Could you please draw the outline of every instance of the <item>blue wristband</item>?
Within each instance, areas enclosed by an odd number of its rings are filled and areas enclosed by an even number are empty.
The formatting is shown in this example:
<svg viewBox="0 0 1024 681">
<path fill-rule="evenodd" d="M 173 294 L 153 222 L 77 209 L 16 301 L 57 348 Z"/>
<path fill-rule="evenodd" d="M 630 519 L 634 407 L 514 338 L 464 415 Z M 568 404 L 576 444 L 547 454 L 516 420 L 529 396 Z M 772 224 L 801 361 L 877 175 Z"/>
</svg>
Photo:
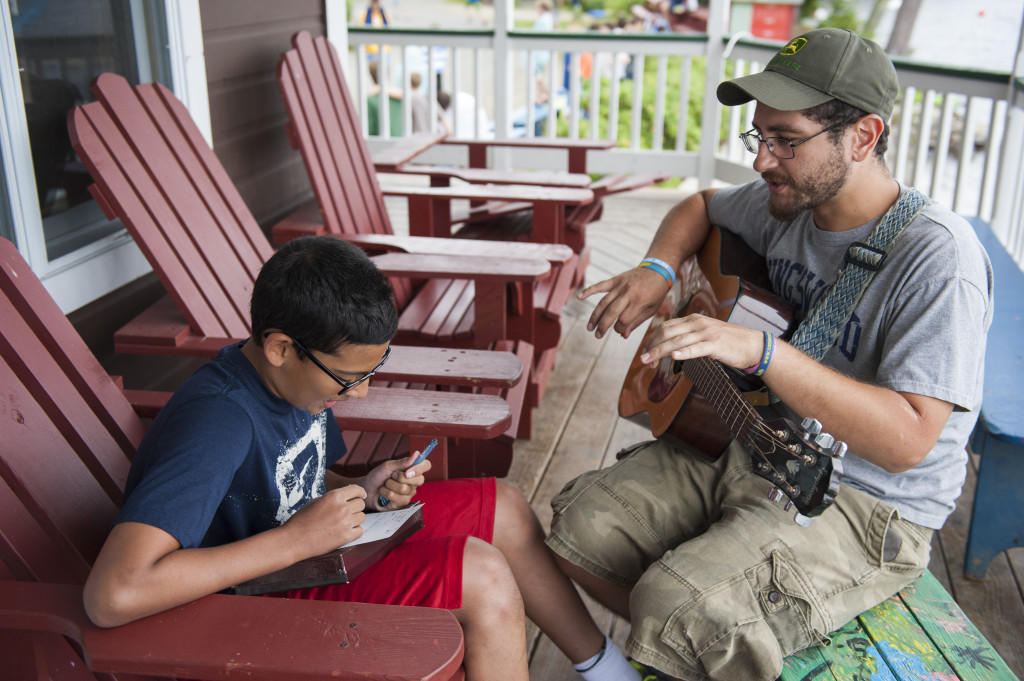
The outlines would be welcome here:
<svg viewBox="0 0 1024 681">
<path fill-rule="evenodd" d="M 774 335 L 764 330 L 764 345 L 761 359 L 759 363 L 743 370 L 747 374 L 759 377 L 763 375 L 767 369 L 775 353 L 775 339 Z"/>
<path fill-rule="evenodd" d="M 659 273 L 671 286 L 675 284 L 676 276 L 674 270 L 664 261 L 657 258 L 649 257 L 643 259 L 638 267 L 650 269 Z"/>
</svg>

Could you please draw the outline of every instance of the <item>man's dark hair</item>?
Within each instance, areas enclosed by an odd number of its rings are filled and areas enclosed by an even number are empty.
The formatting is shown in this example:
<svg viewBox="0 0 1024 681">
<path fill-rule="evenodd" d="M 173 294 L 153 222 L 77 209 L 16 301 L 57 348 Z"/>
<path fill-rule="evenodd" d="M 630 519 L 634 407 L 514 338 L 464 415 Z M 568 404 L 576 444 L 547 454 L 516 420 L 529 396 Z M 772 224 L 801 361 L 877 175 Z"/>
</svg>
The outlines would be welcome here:
<svg viewBox="0 0 1024 681">
<path fill-rule="evenodd" d="M 837 143 L 848 126 L 870 113 L 835 98 L 822 104 L 803 110 L 804 115 L 811 119 L 821 123 L 826 127 L 836 124 L 841 124 L 827 133 L 833 144 Z M 886 152 L 890 128 L 888 122 L 884 122 L 884 127 L 875 147 L 875 156 L 880 162 L 884 162 L 884 156 Z"/>
<path fill-rule="evenodd" d="M 265 332 L 272 329 L 279 330 L 299 340 L 307 349 L 333 354 L 341 345 L 377 345 L 389 342 L 397 331 L 398 319 L 391 288 L 383 274 L 359 248 L 340 239 L 323 236 L 300 238 L 285 245 L 264 264 L 253 287 L 250 310 L 253 340 L 261 346 Z"/>
</svg>

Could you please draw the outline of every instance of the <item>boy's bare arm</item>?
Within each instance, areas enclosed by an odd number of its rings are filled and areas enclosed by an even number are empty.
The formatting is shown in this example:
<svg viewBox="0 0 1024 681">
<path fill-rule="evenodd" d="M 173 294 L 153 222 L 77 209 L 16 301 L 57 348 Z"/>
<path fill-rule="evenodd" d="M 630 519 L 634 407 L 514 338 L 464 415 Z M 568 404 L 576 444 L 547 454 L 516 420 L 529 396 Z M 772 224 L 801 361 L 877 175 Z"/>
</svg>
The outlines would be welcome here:
<svg viewBox="0 0 1024 681">
<path fill-rule="evenodd" d="M 85 585 L 84 604 L 90 619 L 100 627 L 117 626 L 191 601 L 292 564 L 297 561 L 324 553 L 361 536 L 366 492 L 360 486 L 350 486 L 332 491 L 311 502 L 281 526 L 239 541 L 217 547 L 183 549 L 172 535 L 154 526 L 133 522 L 120 523 L 113 528 L 96 561 Z"/>
</svg>

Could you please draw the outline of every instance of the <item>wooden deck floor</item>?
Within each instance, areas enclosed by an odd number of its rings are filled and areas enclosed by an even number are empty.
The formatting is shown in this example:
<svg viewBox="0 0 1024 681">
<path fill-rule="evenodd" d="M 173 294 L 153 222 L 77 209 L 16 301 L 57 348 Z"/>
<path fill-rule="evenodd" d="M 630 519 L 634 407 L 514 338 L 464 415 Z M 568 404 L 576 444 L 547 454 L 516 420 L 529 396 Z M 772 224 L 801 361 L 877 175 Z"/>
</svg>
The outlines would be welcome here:
<svg viewBox="0 0 1024 681">
<path fill-rule="evenodd" d="M 584 471 L 610 464 L 619 448 L 648 437 L 647 431 L 617 416 L 617 401 L 622 379 L 643 333 L 637 330 L 628 341 L 612 334 L 599 341 L 584 328 L 594 302 L 573 300 L 566 308 L 562 341 L 556 367 L 540 407 L 536 411 L 533 438 L 517 442 L 510 477 L 529 498 L 546 528 L 551 516 L 549 501 L 565 482 Z M 934 542 L 931 569 L 1019 677 L 1024 678 L 1024 548 L 1002 554 L 990 567 L 985 582 L 970 582 L 963 577 L 963 557 L 976 471 L 975 461 L 956 511 Z M 593 283 L 635 265 L 641 259 L 664 213 L 686 193 L 676 190 L 650 189 L 608 199 L 602 220 L 588 227 L 588 240 L 594 251 L 586 282 Z M 565 657 L 536 628 L 532 629 L 531 679 L 538 681 L 569 681 L 577 678 Z M 614 639 L 622 642 L 629 627 L 593 602 L 592 611 Z"/>
</svg>

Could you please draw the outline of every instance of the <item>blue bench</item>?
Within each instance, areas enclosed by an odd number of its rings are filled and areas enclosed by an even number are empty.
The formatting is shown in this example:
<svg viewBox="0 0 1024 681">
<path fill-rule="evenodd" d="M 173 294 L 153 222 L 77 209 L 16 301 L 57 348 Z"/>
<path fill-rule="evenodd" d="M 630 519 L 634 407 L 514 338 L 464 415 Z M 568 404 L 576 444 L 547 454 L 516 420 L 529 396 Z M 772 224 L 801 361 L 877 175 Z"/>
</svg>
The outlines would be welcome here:
<svg viewBox="0 0 1024 681">
<path fill-rule="evenodd" d="M 981 458 L 966 549 L 965 576 L 982 580 L 991 561 L 1003 550 L 1024 545 L 1024 494 L 1021 484 L 1024 479 L 1024 371 L 1024 274 L 986 223 L 978 218 L 969 218 L 991 259 L 995 280 L 995 311 L 987 341 L 982 412 L 971 439 L 971 449 Z"/>
</svg>

